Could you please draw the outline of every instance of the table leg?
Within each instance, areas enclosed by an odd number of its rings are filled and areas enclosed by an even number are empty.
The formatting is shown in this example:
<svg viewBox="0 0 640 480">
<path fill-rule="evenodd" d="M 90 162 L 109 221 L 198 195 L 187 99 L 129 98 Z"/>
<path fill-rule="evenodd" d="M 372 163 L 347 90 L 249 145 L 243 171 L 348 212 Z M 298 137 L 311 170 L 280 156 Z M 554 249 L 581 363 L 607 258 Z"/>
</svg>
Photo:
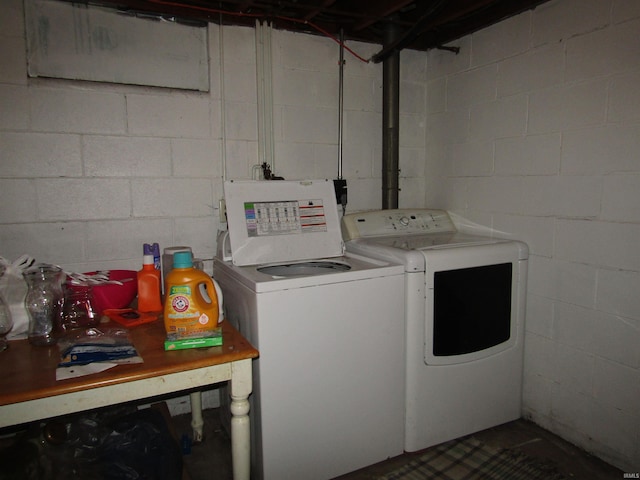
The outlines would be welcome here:
<svg viewBox="0 0 640 480">
<path fill-rule="evenodd" d="M 193 432 L 193 442 L 196 443 L 202 442 L 203 438 L 203 432 L 204 422 L 202 412 L 202 391 L 198 391 L 190 394 L 190 398 L 191 410 L 192 418 L 191 425 Z"/>
<path fill-rule="evenodd" d="M 249 404 L 248 397 L 252 389 L 252 366 L 251 359 L 237 361 L 232 363 L 231 368 L 231 403 L 230 408 L 232 416 L 231 421 L 231 439 L 233 470 L 233 476 L 234 480 L 249 480 L 250 476 L 250 435 Z"/>
</svg>

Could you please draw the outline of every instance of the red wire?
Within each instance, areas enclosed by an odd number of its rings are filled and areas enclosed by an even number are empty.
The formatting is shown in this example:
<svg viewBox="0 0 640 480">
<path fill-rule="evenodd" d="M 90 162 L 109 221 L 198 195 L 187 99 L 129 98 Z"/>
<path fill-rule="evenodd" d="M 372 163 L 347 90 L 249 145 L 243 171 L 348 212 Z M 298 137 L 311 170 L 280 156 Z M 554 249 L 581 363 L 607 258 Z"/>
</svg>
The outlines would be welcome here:
<svg viewBox="0 0 640 480">
<path fill-rule="evenodd" d="M 180 4 L 174 2 L 162 0 L 149 0 L 150 3 L 162 4 L 162 5 L 201 11 L 209 13 L 213 13 L 233 16 L 255 18 L 261 18 L 265 15 L 237 12 L 232 12 L 214 8 Z M 329 38 L 341 46 L 358 59 L 366 63 L 370 61 L 359 55 L 334 36 L 314 23 L 304 20 L 276 15 L 272 17 L 281 20 L 308 25 Z"/>
</svg>

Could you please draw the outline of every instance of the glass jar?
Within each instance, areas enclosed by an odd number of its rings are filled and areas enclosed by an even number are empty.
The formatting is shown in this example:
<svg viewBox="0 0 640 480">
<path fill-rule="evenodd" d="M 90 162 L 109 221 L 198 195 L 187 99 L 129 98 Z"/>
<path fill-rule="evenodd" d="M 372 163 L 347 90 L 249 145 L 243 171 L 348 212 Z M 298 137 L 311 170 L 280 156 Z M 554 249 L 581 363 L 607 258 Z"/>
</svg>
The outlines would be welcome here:
<svg viewBox="0 0 640 480">
<path fill-rule="evenodd" d="M 64 295 L 63 294 L 62 285 L 65 275 L 61 268 L 52 265 L 38 264 L 22 272 L 28 288 L 25 298 L 25 306 L 29 315 L 28 339 L 33 345 L 42 346 L 56 344 L 56 336 L 60 327 L 60 322 Z"/>
<path fill-rule="evenodd" d="M 99 322 L 99 318 L 96 314 L 92 304 L 92 298 L 91 289 L 87 287 L 68 287 L 65 292 L 61 321 L 62 330 L 66 331 L 72 329 L 76 328 L 96 326 Z"/>
</svg>

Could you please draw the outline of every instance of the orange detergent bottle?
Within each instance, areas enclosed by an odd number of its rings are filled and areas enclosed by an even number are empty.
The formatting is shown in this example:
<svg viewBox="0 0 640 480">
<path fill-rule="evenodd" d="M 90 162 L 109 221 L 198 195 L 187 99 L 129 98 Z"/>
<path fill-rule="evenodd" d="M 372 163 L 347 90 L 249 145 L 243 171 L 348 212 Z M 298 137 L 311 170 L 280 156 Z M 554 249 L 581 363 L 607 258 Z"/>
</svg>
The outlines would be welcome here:
<svg viewBox="0 0 640 480">
<path fill-rule="evenodd" d="M 162 311 L 161 289 L 161 278 L 160 271 L 155 268 L 153 255 L 143 255 L 143 269 L 137 272 L 138 296 L 138 310 L 141 312 L 158 312 Z"/>
<path fill-rule="evenodd" d="M 222 320 L 220 313 L 219 292 L 210 276 L 204 272 L 193 267 L 191 252 L 175 252 L 173 259 L 173 269 L 167 274 L 165 282 L 164 323 L 167 334 L 188 335 L 192 336 L 201 333 L 209 332 L 218 327 L 218 323 Z"/>
</svg>

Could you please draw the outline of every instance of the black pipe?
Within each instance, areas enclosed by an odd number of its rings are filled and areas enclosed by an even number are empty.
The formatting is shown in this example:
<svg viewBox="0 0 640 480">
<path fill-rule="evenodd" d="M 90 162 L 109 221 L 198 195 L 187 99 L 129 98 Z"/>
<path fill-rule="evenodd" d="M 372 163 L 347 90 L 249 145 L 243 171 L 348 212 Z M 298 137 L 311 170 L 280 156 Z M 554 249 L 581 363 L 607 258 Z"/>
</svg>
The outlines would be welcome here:
<svg viewBox="0 0 640 480">
<path fill-rule="evenodd" d="M 430 30 L 433 27 L 428 26 L 432 23 L 434 15 L 437 15 L 446 2 L 446 0 L 440 0 L 431 4 L 427 9 L 414 24 L 413 26 L 400 35 L 396 34 L 393 39 L 387 42 L 386 39 L 382 50 L 376 54 L 372 56 L 371 60 L 375 63 L 379 63 L 383 61 L 390 55 L 407 47 L 419 37 L 426 33 L 431 33 Z"/>
<path fill-rule="evenodd" d="M 398 208 L 399 187 L 399 103 L 400 81 L 400 52 L 396 50 L 388 55 L 383 62 L 383 123 L 382 156 L 382 209 L 388 209 Z M 384 48 L 396 42 L 399 35 L 399 30 L 396 24 L 392 21 L 385 26 L 383 40 Z"/>
</svg>

